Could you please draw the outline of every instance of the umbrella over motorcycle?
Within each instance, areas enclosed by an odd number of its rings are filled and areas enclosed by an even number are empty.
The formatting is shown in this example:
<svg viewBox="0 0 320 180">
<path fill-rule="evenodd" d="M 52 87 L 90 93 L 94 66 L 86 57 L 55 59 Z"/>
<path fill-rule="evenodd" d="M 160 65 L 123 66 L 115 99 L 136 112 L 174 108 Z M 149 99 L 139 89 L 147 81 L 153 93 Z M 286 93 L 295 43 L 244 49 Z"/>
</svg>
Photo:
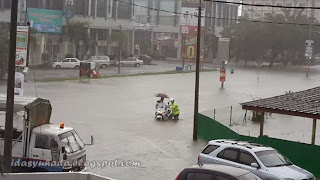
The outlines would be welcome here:
<svg viewBox="0 0 320 180">
<path fill-rule="evenodd" d="M 158 93 L 154 96 L 156 97 L 165 98 L 169 98 L 169 96 L 167 94 L 163 93 Z"/>
</svg>

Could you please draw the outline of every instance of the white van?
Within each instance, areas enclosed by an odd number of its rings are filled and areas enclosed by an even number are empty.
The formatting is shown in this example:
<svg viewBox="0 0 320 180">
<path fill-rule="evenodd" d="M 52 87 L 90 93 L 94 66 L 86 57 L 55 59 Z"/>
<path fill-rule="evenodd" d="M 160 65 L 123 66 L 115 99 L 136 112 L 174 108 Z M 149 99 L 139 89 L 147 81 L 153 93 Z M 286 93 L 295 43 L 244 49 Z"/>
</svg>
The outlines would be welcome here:
<svg viewBox="0 0 320 180">
<path fill-rule="evenodd" d="M 109 57 L 107 56 L 92 56 L 86 61 L 96 62 L 96 66 L 100 66 L 100 68 L 104 69 L 108 67 L 106 66 L 110 66 L 112 64 Z"/>
</svg>

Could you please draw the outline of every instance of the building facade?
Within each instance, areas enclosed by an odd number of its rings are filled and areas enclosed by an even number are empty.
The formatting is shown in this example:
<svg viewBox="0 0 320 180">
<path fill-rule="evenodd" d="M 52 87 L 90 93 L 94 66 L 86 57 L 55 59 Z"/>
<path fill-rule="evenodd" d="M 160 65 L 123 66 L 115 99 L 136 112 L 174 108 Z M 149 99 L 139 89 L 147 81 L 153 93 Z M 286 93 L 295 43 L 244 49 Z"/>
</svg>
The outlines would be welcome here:
<svg viewBox="0 0 320 180">
<path fill-rule="evenodd" d="M 275 5 L 293 7 L 298 7 L 296 6 L 303 7 L 316 7 L 320 6 L 320 1 L 316 0 L 243 0 L 243 3 L 255 4 L 262 5 Z M 269 7 L 261 7 L 247 6 L 243 6 L 242 9 L 242 15 L 246 15 L 248 17 L 253 20 L 261 19 L 267 14 L 272 13 L 279 14 L 283 13 L 283 8 Z M 305 9 L 304 12 L 308 17 L 315 17 L 319 22 L 320 20 L 320 12 L 319 10 L 315 10 Z"/>
<path fill-rule="evenodd" d="M 33 16 L 37 16 L 40 22 L 42 29 L 33 32 L 30 41 L 29 65 L 37 65 L 43 63 L 42 58 L 43 53 L 47 52 L 51 61 L 62 60 L 66 54 L 76 55 L 76 43 L 71 41 L 65 27 L 72 21 L 86 22 L 88 25 L 88 33 L 91 41 L 85 45 L 83 40 L 79 42 L 77 51 L 79 59 L 86 59 L 93 55 L 117 55 L 119 46 L 115 34 L 120 31 L 125 32 L 126 39 L 122 49 L 129 54 L 148 53 L 155 53 L 166 56 L 169 59 L 180 59 L 183 54 L 183 33 L 181 33 L 182 17 L 181 19 L 182 8 L 198 8 L 198 1 L 192 0 L 19 0 L 19 4 L 18 21 L 19 25 L 26 25 L 26 22 L 32 20 Z M 203 5 L 205 15 L 212 18 L 203 18 L 203 28 L 206 36 L 208 28 L 213 30 L 214 34 L 218 36 L 223 27 L 225 27 L 236 22 L 231 20 L 223 20 L 220 18 L 233 19 L 237 19 L 238 7 L 234 5 L 205 2 Z M 10 22 L 10 18 L 11 0 L 0 0 L 0 22 Z M 54 26 L 41 24 L 46 21 L 52 21 L 52 24 L 57 23 L 55 28 L 59 26 L 60 30 L 52 31 L 48 28 Z M 57 19 L 47 19 L 60 17 L 61 25 Z"/>
</svg>

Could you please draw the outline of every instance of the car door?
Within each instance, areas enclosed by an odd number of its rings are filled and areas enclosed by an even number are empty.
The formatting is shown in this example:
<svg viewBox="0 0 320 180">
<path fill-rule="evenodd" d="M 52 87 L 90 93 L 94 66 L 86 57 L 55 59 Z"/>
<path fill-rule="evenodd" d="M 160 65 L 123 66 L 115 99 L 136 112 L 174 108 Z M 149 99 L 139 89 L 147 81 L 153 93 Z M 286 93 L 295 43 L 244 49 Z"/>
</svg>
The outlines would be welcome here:
<svg viewBox="0 0 320 180">
<path fill-rule="evenodd" d="M 50 144 L 50 136 L 42 134 L 36 134 L 35 137 L 35 141 L 34 148 L 32 150 L 32 159 L 41 160 L 50 160 L 52 159 L 51 155 Z"/>
<path fill-rule="evenodd" d="M 70 66 L 70 59 L 66 59 L 62 61 L 61 66 L 63 68 L 69 68 Z"/>
<path fill-rule="evenodd" d="M 78 65 L 79 67 L 78 61 L 75 59 L 71 59 L 70 66 L 69 68 L 74 68 Z"/>
<path fill-rule="evenodd" d="M 133 61 L 133 59 L 134 58 L 130 57 L 126 59 L 125 62 L 126 65 L 132 65 Z"/>
<path fill-rule="evenodd" d="M 226 165 L 228 166 L 239 167 L 238 159 L 239 153 L 240 150 L 237 148 L 226 148 L 217 154 L 217 158 L 213 160 L 218 162 L 218 164 Z"/>
<path fill-rule="evenodd" d="M 254 156 L 249 152 L 244 150 L 240 150 L 239 159 L 239 167 L 243 169 L 245 169 L 261 177 L 262 174 L 261 173 L 259 170 L 259 167 L 258 169 L 251 166 L 251 163 L 256 163 L 260 166 L 258 162 Z"/>
</svg>

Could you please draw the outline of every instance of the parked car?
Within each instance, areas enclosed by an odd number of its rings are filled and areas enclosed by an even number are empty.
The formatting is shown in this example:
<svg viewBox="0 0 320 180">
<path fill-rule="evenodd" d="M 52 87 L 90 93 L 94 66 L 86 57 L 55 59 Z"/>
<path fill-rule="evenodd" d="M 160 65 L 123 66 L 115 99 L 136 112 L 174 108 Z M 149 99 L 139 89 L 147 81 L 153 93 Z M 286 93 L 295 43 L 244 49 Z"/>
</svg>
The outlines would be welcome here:
<svg viewBox="0 0 320 180">
<path fill-rule="evenodd" d="M 142 55 L 138 56 L 138 59 L 143 60 L 143 62 L 145 65 L 150 64 L 151 64 L 152 60 L 153 59 L 149 56 L 147 55 Z"/>
<path fill-rule="evenodd" d="M 148 53 L 146 54 L 152 58 L 152 59 L 159 60 L 165 60 L 167 57 L 163 55 L 158 54 L 160 53 L 153 52 L 155 53 Z"/>
<path fill-rule="evenodd" d="M 182 171 L 176 178 L 176 180 L 262 180 L 261 178 L 254 174 L 249 171 L 242 169 L 229 166 L 219 165 L 196 165 L 187 168 Z"/>
<path fill-rule="evenodd" d="M 96 63 L 96 65 L 103 69 L 107 68 L 108 65 L 109 67 L 112 63 L 109 57 L 107 56 L 91 56 L 87 61 L 97 62 Z"/>
<path fill-rule="evenodd" d="M 53 65 L 52 65 L 55 69 L 68 68 L 79 69 L 80 65 L 80 61 L 81 62 L 79 59 L 75 58 L 65 58 L 65 59 L 61 61 L 53 62 Z"/>
<path fill-rule="evenodd" d="M 315 178 L 313 174 L 295 165 L 287 158 L 274 149 L 263 145 L 240 141 L 230 140 L 214 140 L 210 141 L 200 154 L 198 158 L 199 163 L 206 164 L 218 164 L 231 166 L 240 168 L 245 169 L 259 176 L 264 180 L 314 180 Z"/>
<path fill-rule="evenodd" d="M 138 67 L 142 65 L 143 63 L 143 61 L 135 57 L 129 57 L 125 59 L 120 61 L 120 66 L 133 66 Z"/>
</svg>

